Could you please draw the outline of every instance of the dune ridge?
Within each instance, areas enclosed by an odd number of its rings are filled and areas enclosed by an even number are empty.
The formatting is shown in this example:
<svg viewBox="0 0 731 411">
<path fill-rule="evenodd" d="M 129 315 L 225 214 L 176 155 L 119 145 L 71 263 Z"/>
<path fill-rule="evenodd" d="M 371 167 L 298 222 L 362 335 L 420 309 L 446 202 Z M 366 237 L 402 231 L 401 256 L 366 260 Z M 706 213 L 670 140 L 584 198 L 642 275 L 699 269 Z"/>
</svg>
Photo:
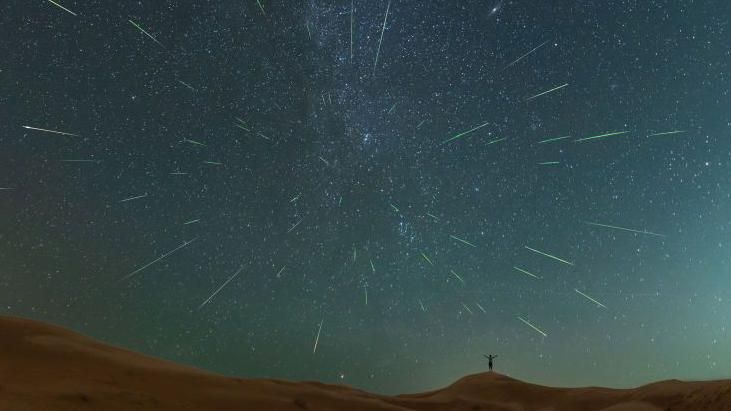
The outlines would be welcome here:
<svg viewBox="0 0 731 411">
<path fill-rule="evenodd" d="M 0 410 L 216 410 L 294 410 L 402 411 L 419 410 L 521 411 L 600 410 L 604 411 L 731 410 L 731 380 L 687 382 L 672 380 L 658 382 L 631 389 L 612 389 L 597 387 L 575 388 L 556 388 L 527 383 L 494 372 L 469 375 L 444 388 L 423 393 L 388 396 L 373 394 L 345 386 L 310 382 L 294 382 L 275 380 L 231 378 L 147 356 L 103 343 L 57 326 L 15 317 L 0 317 Z"/>
</svg>

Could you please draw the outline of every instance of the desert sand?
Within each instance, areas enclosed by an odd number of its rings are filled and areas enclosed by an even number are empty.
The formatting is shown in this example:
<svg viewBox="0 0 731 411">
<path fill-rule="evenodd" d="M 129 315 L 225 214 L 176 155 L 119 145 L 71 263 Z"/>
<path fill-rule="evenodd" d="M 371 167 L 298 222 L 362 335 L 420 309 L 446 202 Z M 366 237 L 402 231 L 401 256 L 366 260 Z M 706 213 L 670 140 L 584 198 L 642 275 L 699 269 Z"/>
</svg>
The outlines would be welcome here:
<svg viewBox="0 0 731 411">
<path fill-rule="evenodd" d="M 308 382 L 295 382 L 231 378 L 153 358 L 112 346 L 59 327 L 25 319 L 0 316 L 0 410 L 17 411 L 54 410 L 218 410 L 282 410 L 343 410 L 352 411 L 381 410 L 434 410 L 507 411 L 532 410 L 555 411 L 564 410 L 645 411 L 668 410 L 731 410 L 731 380 L 688 382 L 674 380 L 658 382 L 632 389 L 582 388 L 555 388 L 531 384 L 492 372 L 467 376 L 447 387 L 426 393 L 394 396 L 372 394 L 345 386 Z"/>
</svg>

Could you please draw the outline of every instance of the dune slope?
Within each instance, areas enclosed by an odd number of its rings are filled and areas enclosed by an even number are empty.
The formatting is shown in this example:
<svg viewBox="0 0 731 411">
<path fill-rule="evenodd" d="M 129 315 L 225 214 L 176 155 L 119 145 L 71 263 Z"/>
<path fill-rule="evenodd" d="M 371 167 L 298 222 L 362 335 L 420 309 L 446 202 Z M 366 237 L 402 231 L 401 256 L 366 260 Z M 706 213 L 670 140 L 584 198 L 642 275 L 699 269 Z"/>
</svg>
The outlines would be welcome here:
<svg viewBox="0 0 731 411">
<path fill-rule="evenodd" d="M 368 393 L 348 387 L 310 382 L 294 382 L 230 378 L 146 356 L 105 344 L 65 329 L 30 320 L 0 316 L 0 410 L 245 410 L 345 410 L 352 411 L 385 410 L 468 410 L 472 411 L 511 410 L 603 410 L 607 411 L 704 410 L 731 410 L 731 380 L 695 382 L 664 381 L 632 389 L 621 390 L 601 388 L 555 388 L 530 384 L 495 373 L 485 373 L 467 376 L 445 388 L 425 393 L 391 397 Z"/>
</svg>

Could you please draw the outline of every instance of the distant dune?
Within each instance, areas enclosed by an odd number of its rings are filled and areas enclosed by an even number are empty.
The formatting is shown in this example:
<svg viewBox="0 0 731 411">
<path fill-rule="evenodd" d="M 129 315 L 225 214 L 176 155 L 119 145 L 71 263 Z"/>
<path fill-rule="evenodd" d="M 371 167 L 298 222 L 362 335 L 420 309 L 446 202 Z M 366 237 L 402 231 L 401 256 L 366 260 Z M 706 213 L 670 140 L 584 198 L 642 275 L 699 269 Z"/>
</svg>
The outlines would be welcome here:
<svg viewBox="0 0 731 411">
<path fill-rule="evenodd" d="M 430 410 L 508 411 L 531 410 L 553 411 L 566 410 L 642 411 L 671 410 L 731 410 L 731 380 L 698 382 L 665 381 L 625 390 L 598 388 L 554 388 L 530 384 L 495 373 L 485 373 L 468 376 L 443 389 L 424 393 L 391 397 L 372 394 L 348 387 L 311 382 L 291 382 L 272 380 L 251 380 L 227 377 L 153 358 L 111 346 L 58 327 L 24 319 L 0 317 L 0 411 L 70 410 L 110 411 L 119 410 L 205 410 L 228 411 L 259 410 L 264 411 L 339 410 L 354 411 L 377 410 Z"/>
</svg>

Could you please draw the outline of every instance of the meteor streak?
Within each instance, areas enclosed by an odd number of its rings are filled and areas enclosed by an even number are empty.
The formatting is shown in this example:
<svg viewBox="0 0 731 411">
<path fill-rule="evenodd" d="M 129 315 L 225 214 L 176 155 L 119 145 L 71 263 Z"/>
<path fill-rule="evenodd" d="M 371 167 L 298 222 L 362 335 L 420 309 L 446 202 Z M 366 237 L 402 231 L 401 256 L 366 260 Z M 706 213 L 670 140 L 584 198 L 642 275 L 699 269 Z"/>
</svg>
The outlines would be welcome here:
<svg viewBox="0 0 731 411">
<path fill-rule="evenodd" d="M 317 335 L 315 341 L 313 349 L 313 354 L 316 353 L 317 348 L 321 331 L 323 326 L 324 318 L 320 322 Z"/>
<path fill-rule="evenodd" d="M 629 131 L 619 131 L 617 132 L 612 132 L 604 134 L 593 136 L 582 138 L 573 141 L 576 142 L 580 142 L 592 140 L 602 138 L 629 133 Z"/>
<path fill-rule="evenodd" d="M 543 46 L 551 40 L 547 40 L 545 41 L 539 45 L 510 63 L 501 70 L 502 71 L 510 67 L 529 55 L 531 54 Z"/>
<path fill-rule="evenodd" d="M 422 257 L 431 265 L 433 266 L 434 265 L 433 263 L 425 253 L 421 252 Z"/>
<path fill-rule="evenodd" d="M 193 140 L 185 138 L 184 137 L 183 141 L 194 145 L 204 146 L 205 148 L 206 144 Z"/>
<path fill-rule="evenodd" d="M 545 95 L 552 92 L 560 89 L 570 85 L 567 83 L 560 86 L 555 87 L 551 89 L 535 95 L 530 97 L 525 100 L 528 101 L 529 101 L 543 95 Z"/>
<path fill-rule="evenodd" d="M 27 129 L 45 132 L 51 133 L 68 136 L 73 136 L 78 137 L 79 135 L 77 134 L 59 131 L 40 128 L 28 126 L 22 126 L 22 127 Z"/>
<path fill-rule="evenodd" d="M 375 75 L 376 70 L 382 42 L 384 33 L 385 31 L 386 23 L 389 12 L 391 1 L 392 0 L 389 0 L 385 14 L 384 19 L 383 25 L 379 41 L 377 52 L 375 58 L 373 69 L 373 75 Z"/>
<path fill-rule="evenodd" d="M 532 324 L 526 320 L 519 316 L 517 318 L 525 324 L 527 325 L 539 333 L 543 335 L 544 338 L 545 336 L 546 338 L 547 334 Z"/>
<path fill-rule="evenodd" d="M 198 306 L 197 310 L 199 310 L 212 300 L 218 293 L 236 277 L 243 269 L 243 265 L 227 280 L 210 296 L 199 306 Z"/>
<path fill-rule="evenodd" d="M 457 274 L 454 270 L 450 270 L 450 273 L 454 275 L 464 286 L 465 282 L 460 275 Z"/>
<path fill-rule="evenodd" d="M 264 10 L 263 6 L 260 1 L 261 0 L 256 0 L 259 7 L 260 8 L 263 15 L 267 15 L 266 14 Z"/>
<path fill-rule="evenodd" d="M 577 289 L 574 289 L 576 292 L 589 300 L 593 302 L 599 306 L 604 308 L 608 308 L 606 306 L 594 299 L 586 294 L 582 292 Z"/>
<path fill-rule="evenodd" d="M 101 161 L 102 160 L 82 159 L 64 159 L 59 161 L 62 161 L 60 162 L 79 163 L 100 163 Z"/>
<path fill-rule="evenodd" d="M 141 32 L 154 41 L 159 45 L 164 48 L 166 47 L 153 36 L 142 28 L 140 25 L 130 19 L 127 20 Z"/>
<path fill-rule="evenodd" d="M 485 309 L 477 302 L 475 303 L 480 310 L 484 313 L 487 313 Z"/>
<path fill-rule="evenodd" d="M 543 144 L 545 143 L 557 141 L 569 138 L 571 138 L 571 136 L 563 136 L 559 137 L 551 138 L 537 142 L 537 144 Z"/>
<path fill-rule="evenodd" d="M 567 261 L 557 257 L 538 250 L 532 248 L 527 246 L 523 246 L 527 249 L 534 252 L 553 259 L 568 265 L 574 266 L 574 263 Z"/>
<path fill-rule="evenodd" d="M 541 279 L 541 277 L 539 277 L 521 268 L 517 267 L 514 266 L 513 268 L 518 271 L 525 274 L 535 278 L 537 279 Z"/>
<path fill-rule="evenodd" d="M 350 23 L 350 58 L 352 62 L 353 56 L 353 37 L 354 17 L 354 0 L 351 0 L 351 4 Z"/>
<path fill-rule="evenodd" d="M 470 242 L 460 238 L 453 235 L 450 235 L 451 238 L 457 241 L 472 247 L 477 248 L 477 246 L 471 243 Z"/>
<path fill-rule="evenodd" d="M 68 9 L 56 2 L 52 0 L 48 0 L 50 3 L 67 12 L 73 15 L 73 16 L 77 16 L 77 14 Z"/>
<path fill-rule="evenodd" d="M 670 135 L 683 133 L 687 132 L 684 130 L 673 130 L 675 131 L 662 132 L 650 134 L 649 133 L 648 137 L 655 136 Z"/>
<path fill-rule="evenodd" d="M 178 82 L 186 87 L 192 91 L 197 92 L 197 89 L 196 89 L 189 84 L 180 80 L 177 80 Z"/>
<path fill-rule="evenodd" d="M 616 226 L 604 224 L 589 222 L 585 222 L 585 224 L 595 226 L 625 231 L 635 233 L 648 235 L 653 236 L 662 237 L 666 237 L 666 235 L 660 234 L 655 233 L 647 231 L 643 231 L 632 229 Z"/>
<path fill-rule="evenodd" d="M 488 125 L 490 123 L 488 122 L 487 122 L 483 124 L 466 131 L 458 134 L 446 140 L 441 143 L 443 145 L 473 132 Z"/>
<path fill-rule="evenodd" d="M 131 201 L 138 199 L 144 198 L 148 196 L 148 192 L 143 195 L 135 196 L 123 199 L 124 200 L 118 201 L 121 203 Z"/>
<path fill-rule="evenodd" d="M 130 278 L 136 274 L 142 271 L 172 254 L 194 242 L 197 238 L 197 237 L 190 241 L 185 241 L 180 245 L 172 250 L 164 254 L 153 261 L 141 267 L 122 278 L 122 280 L 126 280 Z"/>
<path fill-rule="evenodd" d="M 299 226 L 300 224 L 303 220 L 304 219 L 301 219 L 291 227 L 287 232 L 288 233 L 292 232 L 295 228 L 297 228 L 298 224 Z"/>
</svg>

